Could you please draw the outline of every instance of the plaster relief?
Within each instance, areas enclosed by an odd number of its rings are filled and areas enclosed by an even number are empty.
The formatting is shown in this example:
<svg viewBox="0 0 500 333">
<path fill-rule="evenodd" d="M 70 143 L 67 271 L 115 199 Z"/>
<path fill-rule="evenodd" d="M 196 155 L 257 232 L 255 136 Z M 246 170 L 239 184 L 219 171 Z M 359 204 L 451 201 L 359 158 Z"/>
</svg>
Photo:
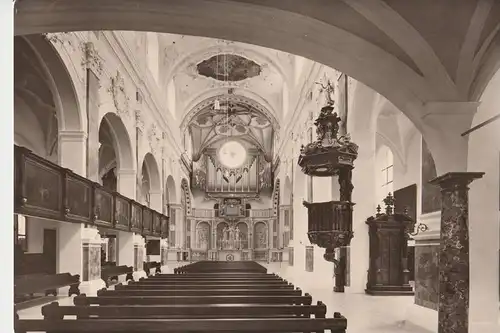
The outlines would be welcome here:
<svg viewBox="0 0 500 333">
<path fill-rule="evenodd" d="M 129 98 L 127 95 L 125 88 L 125 84 L 124 80 L 119 71 L 117 71 L 116 76 L 111 78 L 111 85 L 108 90 L 111 95 L 117 112 L 119 116 L 129 116 Z"/>
</svg>

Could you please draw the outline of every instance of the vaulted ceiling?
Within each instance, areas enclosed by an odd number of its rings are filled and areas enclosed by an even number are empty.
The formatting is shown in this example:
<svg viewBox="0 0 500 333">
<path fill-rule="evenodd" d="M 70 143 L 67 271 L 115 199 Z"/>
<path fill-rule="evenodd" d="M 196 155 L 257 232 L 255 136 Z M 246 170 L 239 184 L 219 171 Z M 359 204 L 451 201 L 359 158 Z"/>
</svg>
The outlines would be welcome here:
<svg viewBox="0 0 500 333">
<path fill-rule="evenodd" d="M 182 135 L 189 134 L 191 142 L 185 142 L 192 150 L 191 158 L 196 161 L 204 150 L 224 138 L 231 137 L 245 141 L 263 152 L 267 160 L 272 161 L 275 134 L 283 117 L 284 109 L 288 104 L 288 94 L 284 92 L 293 84 L 297 57 L 283 52 L 251 45 L 216 39 L 167 34 L 159 34 L 160 53 L 160 86 L 170 104 L 169 108 L 178 122 Z M 220 105 L 220 110 L 214 110 L 216 99 Z"/>
</svg>

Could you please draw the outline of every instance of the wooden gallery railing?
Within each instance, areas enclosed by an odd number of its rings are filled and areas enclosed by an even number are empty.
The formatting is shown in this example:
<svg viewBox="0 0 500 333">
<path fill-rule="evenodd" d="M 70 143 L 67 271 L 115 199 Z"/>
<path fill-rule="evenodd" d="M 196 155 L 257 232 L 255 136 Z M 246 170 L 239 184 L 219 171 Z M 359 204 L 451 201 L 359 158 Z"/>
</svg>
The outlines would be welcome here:
<svg viewBox="0 0 500 333">
<path fill-rule="evenodd" d="M 109 191 L 100 185 L 76 174 L 70 170 L 57 165 L 34 154 L 24 147 L 14 146 L 14 193 L 15 197 L 14 212 L 23 215 L 60 221 L 93 225 L 113 229 L 138 233 L 147 236 L 167 237 L 168 231 L 168 217 L 118 193 Z"/>
</svg>

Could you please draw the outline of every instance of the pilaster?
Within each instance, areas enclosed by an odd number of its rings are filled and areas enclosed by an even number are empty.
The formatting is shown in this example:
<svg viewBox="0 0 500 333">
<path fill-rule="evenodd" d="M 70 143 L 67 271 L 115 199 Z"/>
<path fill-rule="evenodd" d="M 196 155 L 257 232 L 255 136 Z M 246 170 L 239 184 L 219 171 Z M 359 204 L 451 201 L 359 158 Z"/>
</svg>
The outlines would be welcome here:
<svg viewBox="0 0 500 333">
<path fill-rule="evenodd" d="M 86 178 L 86 140 L 87 136 L 84 131 L 69 131 L 65 130 L 58 133 L 58 150 L 59 164 L 63 167 L 67 168 L 80 175 Z"/>
</svg>

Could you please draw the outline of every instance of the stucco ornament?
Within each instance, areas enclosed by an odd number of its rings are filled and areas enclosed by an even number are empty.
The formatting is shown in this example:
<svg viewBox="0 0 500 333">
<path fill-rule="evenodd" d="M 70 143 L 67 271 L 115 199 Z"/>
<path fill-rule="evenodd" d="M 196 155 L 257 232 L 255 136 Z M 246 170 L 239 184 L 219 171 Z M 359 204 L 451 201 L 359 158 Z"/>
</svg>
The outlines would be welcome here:
<svg viewBox="0 0 500 333">
<path fill-rule="evenodd" d="M 81 48 L 83 55 L 81 64 L 84 69 L 90 69 L 99 76 L 103 73 L 103 68 L 102 59 L 92 42 L 86 42 L 81 44 Z"/>
<path fill-rule="evenodd" d="M 111 78 L 111 85 L 108 90 L 110 94 L 111 93 L 113 100 L 117 113 L 121 116 L 125 115 L 128 116 L 129 114 L 129 98 L 127 95 L 125 88 L 125 84 L 124 80 L 119 71 L 117 71 L 116 75 Z"/>
</svg>

